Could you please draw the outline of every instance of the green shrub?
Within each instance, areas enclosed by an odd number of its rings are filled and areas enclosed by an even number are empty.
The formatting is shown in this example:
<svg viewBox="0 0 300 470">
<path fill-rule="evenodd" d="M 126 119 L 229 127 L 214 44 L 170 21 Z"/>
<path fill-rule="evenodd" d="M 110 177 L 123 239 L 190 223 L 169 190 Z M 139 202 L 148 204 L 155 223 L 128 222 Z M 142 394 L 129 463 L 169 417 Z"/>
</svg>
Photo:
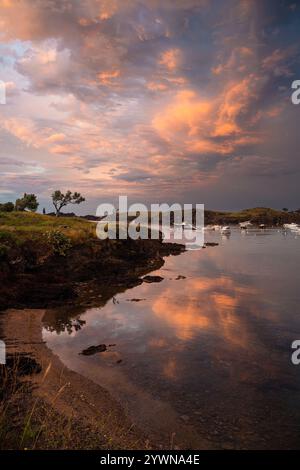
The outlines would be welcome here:
<svg viewBox="0 0 300 470">
<path fill-rule="evenodd" d="M 8 249 L 8 247 L 6 245 L 0 244 L 0 261 L 3 261 L 7 259 Z"/>
<path fill-rule="evenodd" d="M 8 202 L 6 203 L 0 204 L 0 211 L 3 212 L 12 212 L 14 209 L 14 204 L 12 202 Z"/>
<path fill-rule="evenodd" d="M 65 234 L 58 230 L 54 230 L 52 231 L 46 232 L 46 235 L 48 243 L 50 244 L 52 249 L 54 253 L 59 255 L 62 256 L 66 256 L 67 252 L 71 247 L 72 246 L 71 241 Z"/>
</svg>

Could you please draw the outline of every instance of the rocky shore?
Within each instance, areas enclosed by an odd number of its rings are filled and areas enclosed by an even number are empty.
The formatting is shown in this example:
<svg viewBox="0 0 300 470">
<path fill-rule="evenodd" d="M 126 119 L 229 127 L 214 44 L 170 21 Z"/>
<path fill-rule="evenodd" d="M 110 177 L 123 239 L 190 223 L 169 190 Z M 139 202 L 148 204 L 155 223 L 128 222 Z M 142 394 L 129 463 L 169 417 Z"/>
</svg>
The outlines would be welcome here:
<svg viewBox="0 0 300 470">
<path fill-rule="evenodd" d="M 14 248 L 6 259 L 2 260 L 0 278 L 0 310 L 11 308 L 47 308 L 51 306 L 58 306 L 65 302 L 79 302 L 87 297 L 87 292 L 92 289 L 94 284 L 101 287 L 104 295 L 111 297 L 121 289 L 136 286 L 142 282 L 141 276 L 152 270 L 160 268 L 164 264 L 163 257 L 183 253 L 184 245 L 163 243 L 159 240 L 108 240 L 102 241 L 94 239 L 82 244 L 77 244 L 68 250 L 67 254 L 64 256 L 51 252 L 43 242 L 27 243 L 20 248 Z"/>
</svg>

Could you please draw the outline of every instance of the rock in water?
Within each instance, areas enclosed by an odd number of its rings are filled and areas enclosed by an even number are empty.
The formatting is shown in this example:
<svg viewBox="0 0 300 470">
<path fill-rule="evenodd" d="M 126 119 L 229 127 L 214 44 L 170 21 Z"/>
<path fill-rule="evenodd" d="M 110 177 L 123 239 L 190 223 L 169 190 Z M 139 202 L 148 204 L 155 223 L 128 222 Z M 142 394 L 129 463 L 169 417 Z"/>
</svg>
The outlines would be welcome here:
<svg viewBox="0 0 300 470">
<path fill-rule="evenodd" d="M 87 356 L 95 354 L 99 352 L 103 352 L 107 350 L 107 346 L 105 344 L 101 344 L 96 346 L 91 346 L 84 350 L 80 353 L 79 354 L 85 355 Z"/>
<path fill-rule="evenodd" d="M 154 276 L 148 275 L 144 277 L 143 276 L 143 281 L 147 283 L 161 282 L 164 278 L 160 276 Z"/>
</svg>

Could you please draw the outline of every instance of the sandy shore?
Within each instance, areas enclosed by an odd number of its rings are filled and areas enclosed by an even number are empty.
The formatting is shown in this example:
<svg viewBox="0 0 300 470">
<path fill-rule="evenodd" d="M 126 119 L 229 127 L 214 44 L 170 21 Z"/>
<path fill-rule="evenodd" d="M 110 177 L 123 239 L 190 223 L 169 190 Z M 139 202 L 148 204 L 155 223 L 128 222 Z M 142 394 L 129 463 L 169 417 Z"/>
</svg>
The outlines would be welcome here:
<svg viewBox="0 0 300 470">
<path fill-rule="evenodd" d="M 42 339 L 42 319 L 46 310 L 26 309 L 28 310 L 9 310 L 2 314 L 0 318 L 2 332 L 5 340 L 8 354 L 25 354 L 35 359 L 42 369 L 40 373 L 30 375 L 29 379 L 33 384 L 32 390 L 33 398 L 39 400 L 53 408 L 64 417 L 84 424 L 86 428 L 90 430 L 93 442 L 97 444 L 97 433 L 99 437 L 99 448 L 145 448 L 149 446 L 148 442 L 141 432 L 135 428 L 124 413 L 120 405 L 100 386 L 65 367 L 57 356 L 53 354 Z"/>
<path fill-rule="evenodd" d="M 29 381 L 30 391 L 25 391 L 23 397 L 18 397 L 13 407 L 23 414 L 21 421 L 31 412 L 32 406 L 38 414 L 38 422 L 43 424 L 45 410 L 52 409 L 56 415 L 54 420 L 51 416 L 44 419 L 48 422 L 42 427 L 47 428 L 45 439 L 38 443 L 37 448 L 70 448 L 117 449 L 155 449 L 182 448 L 207 449 L 212 448 L 210 442 L 197 436 L 193 428 L 184 424 L 174 412 L 170 413 L 166 409 L 158 407 L 157 412 L 160 419 L 164 419 L 169 428 L 175 431 L 174 436 L 166 437 L 167 433 L 149 428 L 147 433 L 141 426 L 143 422 L 133 424 L 132 419 L 125 412 L 121 405 L 100 385 L 74 371 L 68 369 L 61 361 L 47 346 L 42 337 L 42 320 L 47 310 L 41 309 L 30 309 L 18 310 L 10 309 L 0 315 L 0 328 L 7 347 L 7 355 L 24 355 L 36 361 L 41 369 L 39 373 L 26 374 L 23 380 Z M 72 428 L 69 439 L 64 439 L 64 427 L 70 424 Z M 22 405 L 28 398 L 30 394 L 29 404 Z M 56 438 L 48 437 L 53 432 Z M 9 396 L 9 403 L 14 402 Z"/>
</svg>

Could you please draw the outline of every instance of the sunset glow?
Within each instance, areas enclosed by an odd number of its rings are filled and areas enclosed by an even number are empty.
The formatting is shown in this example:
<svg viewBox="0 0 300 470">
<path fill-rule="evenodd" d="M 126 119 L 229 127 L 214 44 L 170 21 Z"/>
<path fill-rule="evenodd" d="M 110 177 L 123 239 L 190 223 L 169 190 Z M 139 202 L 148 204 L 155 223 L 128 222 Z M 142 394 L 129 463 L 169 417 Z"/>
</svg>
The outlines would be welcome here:
<svg viewBox="0 0 300 470">
<path fill-rule="evenodd" d="M 0 106 L 0 168 L 1 174 L 0 195 L 1 201 L 13 200 L 25 191 L 35 191 L 44 206 L 49 207 L 49 194 L 55 189 L 76 189 L 86 196 L 87 201 L 78 211 L 94 210 L 100 201 L 114 199 L 120 194 L 126 194 L 134 201 L 198 202 L 212 208 L 227 209 L 264 205 L 296 207 L 297 202 L 299 162 L 296 145 L 298 138 L 297 123 L 299 110 L 290 103 L 291 85 L 299 69 L 299 42 L 296 37 L 300 24 L 299 5 L 291 1 L 278 2 L 199 0 L 178 1 L 132 0 L 94 0 L 72 1 L 0 0 L 0 48 L 1 52 L 0 79 L 6 84 L 7 104 Z"/>
</svg>

